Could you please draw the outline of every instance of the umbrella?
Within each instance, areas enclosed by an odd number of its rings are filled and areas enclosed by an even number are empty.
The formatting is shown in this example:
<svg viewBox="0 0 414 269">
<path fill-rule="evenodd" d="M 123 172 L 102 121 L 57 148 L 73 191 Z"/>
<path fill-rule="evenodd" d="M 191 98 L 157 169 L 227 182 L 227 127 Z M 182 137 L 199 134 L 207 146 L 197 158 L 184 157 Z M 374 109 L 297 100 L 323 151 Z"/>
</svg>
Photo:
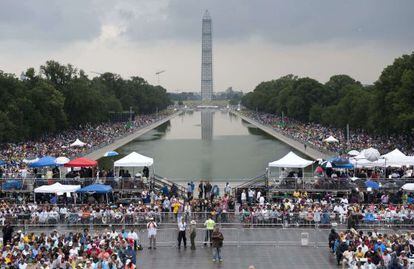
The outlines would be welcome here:
<svg viewBox="0 0 414 269">
<path fill-rule="evenodd" d="M 376 161 L 380 158 L 380 154 L 378 150 L 374 148 L 371 147 L 371 148 L 365 150 L 364 155 L 366 159 L 372 162 Z"/>
<path fill-rule="evenodd" d="M 380 185 L 376 182 L 369 180 L 368 179 L 365 183 L 366 187 L 369 188 L 374 189 L 376 190 L 380 188 Z"/>
<path fill-rule="evenodd" d="M 356 156 L 360 154 L 361 153 L 356 150 L 352 150 L 348 152 L 348 155 L 352 156 Z"/>
<path fill-rule="evenodd" d="M 325 141 L 323 142 L 331 143 L 335 143 L 340 142 L 338 140 L 331 135 L 332 136 L 330 136 L 322 141 Z"/>
<path fill-rule="evenodd" d="M 120 154 L 115 151 L 109 151 L 105 153 L 104 156 L 105 157 L 111 157 L 119 155 Z"/>
<path fill-rule="evenodd" d="M 404 190 L 409 191 L 414 191 L 414 183 L 408 183 L 404 184 L 401 188 Z"/>
<path fill-rule="evenodd" d="M 23 159 L 24 164 L 25 163 L 28 164 L 36 162 L 40 159 L 36 157 L 37 158 L 31 159 L 25 159 L 27 158 Z"/>
<path fill-rule="evenodd" d="M 69 162 L 71 160 L 68 158 L 63 156 L 61 157 L 56 158 L 55 163 L 58 165 L 63 165 Z"/>
</svg>

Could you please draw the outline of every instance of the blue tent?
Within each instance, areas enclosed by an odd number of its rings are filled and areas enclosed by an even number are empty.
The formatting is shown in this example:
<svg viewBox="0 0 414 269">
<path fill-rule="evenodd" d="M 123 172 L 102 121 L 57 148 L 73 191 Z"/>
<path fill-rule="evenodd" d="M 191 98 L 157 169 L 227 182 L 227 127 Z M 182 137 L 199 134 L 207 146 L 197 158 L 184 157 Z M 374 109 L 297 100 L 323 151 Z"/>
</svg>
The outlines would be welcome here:
<svg viewBox="0 0 414 269">
<path fill-rule="evenodd" d="M 57 159 L 55 158 L 50 156 L 47 156 L 43 157 L 36 162 L 30 164 L 29 167 L 43 167 L 52 166 L 56 166 L 55 160 Z"/>
<path fill-rule="evenodd" d="M 5 161 L 1 160 L 0 161 L 0 166 L 7 164 L 6 163 Z"/>
<path fill-rule="evenodd" d="M 5 190 L 13 190 L 22 189 L 22 181 L 14 180 L 8 180 L 2 184 L 2 189 Z"/>
<path fill-rule="evenodd" d="M 76 192 L 81 193 L 92 193 L 105 194 L 113 191 L 112 187 L 108 185 L 98 184 L 93 184 L 88 186 L 87 186 L 76 191 Z"/>
</svg>

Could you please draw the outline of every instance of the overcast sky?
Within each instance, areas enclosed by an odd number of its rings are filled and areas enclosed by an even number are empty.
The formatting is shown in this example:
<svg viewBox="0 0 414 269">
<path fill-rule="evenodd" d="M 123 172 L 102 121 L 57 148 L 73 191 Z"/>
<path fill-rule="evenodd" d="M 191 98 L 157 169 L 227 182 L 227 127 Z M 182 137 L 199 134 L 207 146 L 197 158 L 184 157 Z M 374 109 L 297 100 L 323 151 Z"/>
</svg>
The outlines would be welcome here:
<svg viewBox="0 0 414 269">
<path fill-rule="evenodd" d="M 414 0 L 258 0 L 210 0 L 206 1 L 188 0 L 40 0 L 0 0 L 0 70 L 11 73 L 19 74 L 28 67 L 38 67 L 48 59 L 53 59 L 65 64 L 70 63 L 94 76 L 93 72 L 114 72 L 126 77 L 134 75 L 141 76 L 151 83 L 157 83 L 155 71 L 166 70 L 161 76 L 161 85 L 171 91 L 200 90 L 201 40 L 201 18 L 205 9 L 209 9 L 213 22 L 213 56 L 214 90 L 221 90 L 231 86 L 246 92 L 252 90 L 258 83 L 292 73 L 301 76 L 308 76 L 324 82 L 333 74 L 348 74 L 363 83 L 371 83 L 375 81 L 384 67 L 392 63 L 393 59 L 413 51 L 414 37 Z"/>
</svg>

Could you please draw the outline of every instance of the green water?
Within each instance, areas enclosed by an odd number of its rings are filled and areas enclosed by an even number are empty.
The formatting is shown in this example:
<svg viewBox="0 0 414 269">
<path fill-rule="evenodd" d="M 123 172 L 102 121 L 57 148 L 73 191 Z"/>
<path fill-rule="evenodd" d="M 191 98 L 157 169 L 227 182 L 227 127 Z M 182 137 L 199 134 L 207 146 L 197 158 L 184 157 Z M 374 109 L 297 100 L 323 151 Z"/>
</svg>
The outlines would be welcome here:
<svg viewBox="0 0 414 269">
<path fill-rule="evenodd" d="M 250 178 L 264 172 L 268 163 L 282 157 L 293 149 L 290 147 L 236 116 L 225 111 L 204 111 L 188 112 L 176 117 L 155 129 L 116 150 L 121 154 L 113 158 L 104 158 L 100 159 L 100 165 L 106 167 L 112 166 L 113 161 L 117 160 L 133 151 L 154 158 L 155 173 L 172 180 L 182 181 L 206 179 L 220 181 L 238 181 Z"/>
</svg>

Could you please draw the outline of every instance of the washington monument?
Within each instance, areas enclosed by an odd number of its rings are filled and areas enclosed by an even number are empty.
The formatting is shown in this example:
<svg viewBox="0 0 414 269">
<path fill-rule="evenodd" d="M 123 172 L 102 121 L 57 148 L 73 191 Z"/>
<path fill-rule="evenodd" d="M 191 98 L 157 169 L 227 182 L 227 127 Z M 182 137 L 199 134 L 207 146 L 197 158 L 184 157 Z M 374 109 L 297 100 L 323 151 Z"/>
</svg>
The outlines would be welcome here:
<svg viewBox="0 0 414 269">
<path fill-rule="evenodd" d="M 211 101 L 213 93 L 213 84 L 212 61 L 212 23 L 210 15 L 207 9 L 203 15 L 202 22 L 202 51 L 201 74 L 201 93 L 202 101 Z"/>
</svg>

